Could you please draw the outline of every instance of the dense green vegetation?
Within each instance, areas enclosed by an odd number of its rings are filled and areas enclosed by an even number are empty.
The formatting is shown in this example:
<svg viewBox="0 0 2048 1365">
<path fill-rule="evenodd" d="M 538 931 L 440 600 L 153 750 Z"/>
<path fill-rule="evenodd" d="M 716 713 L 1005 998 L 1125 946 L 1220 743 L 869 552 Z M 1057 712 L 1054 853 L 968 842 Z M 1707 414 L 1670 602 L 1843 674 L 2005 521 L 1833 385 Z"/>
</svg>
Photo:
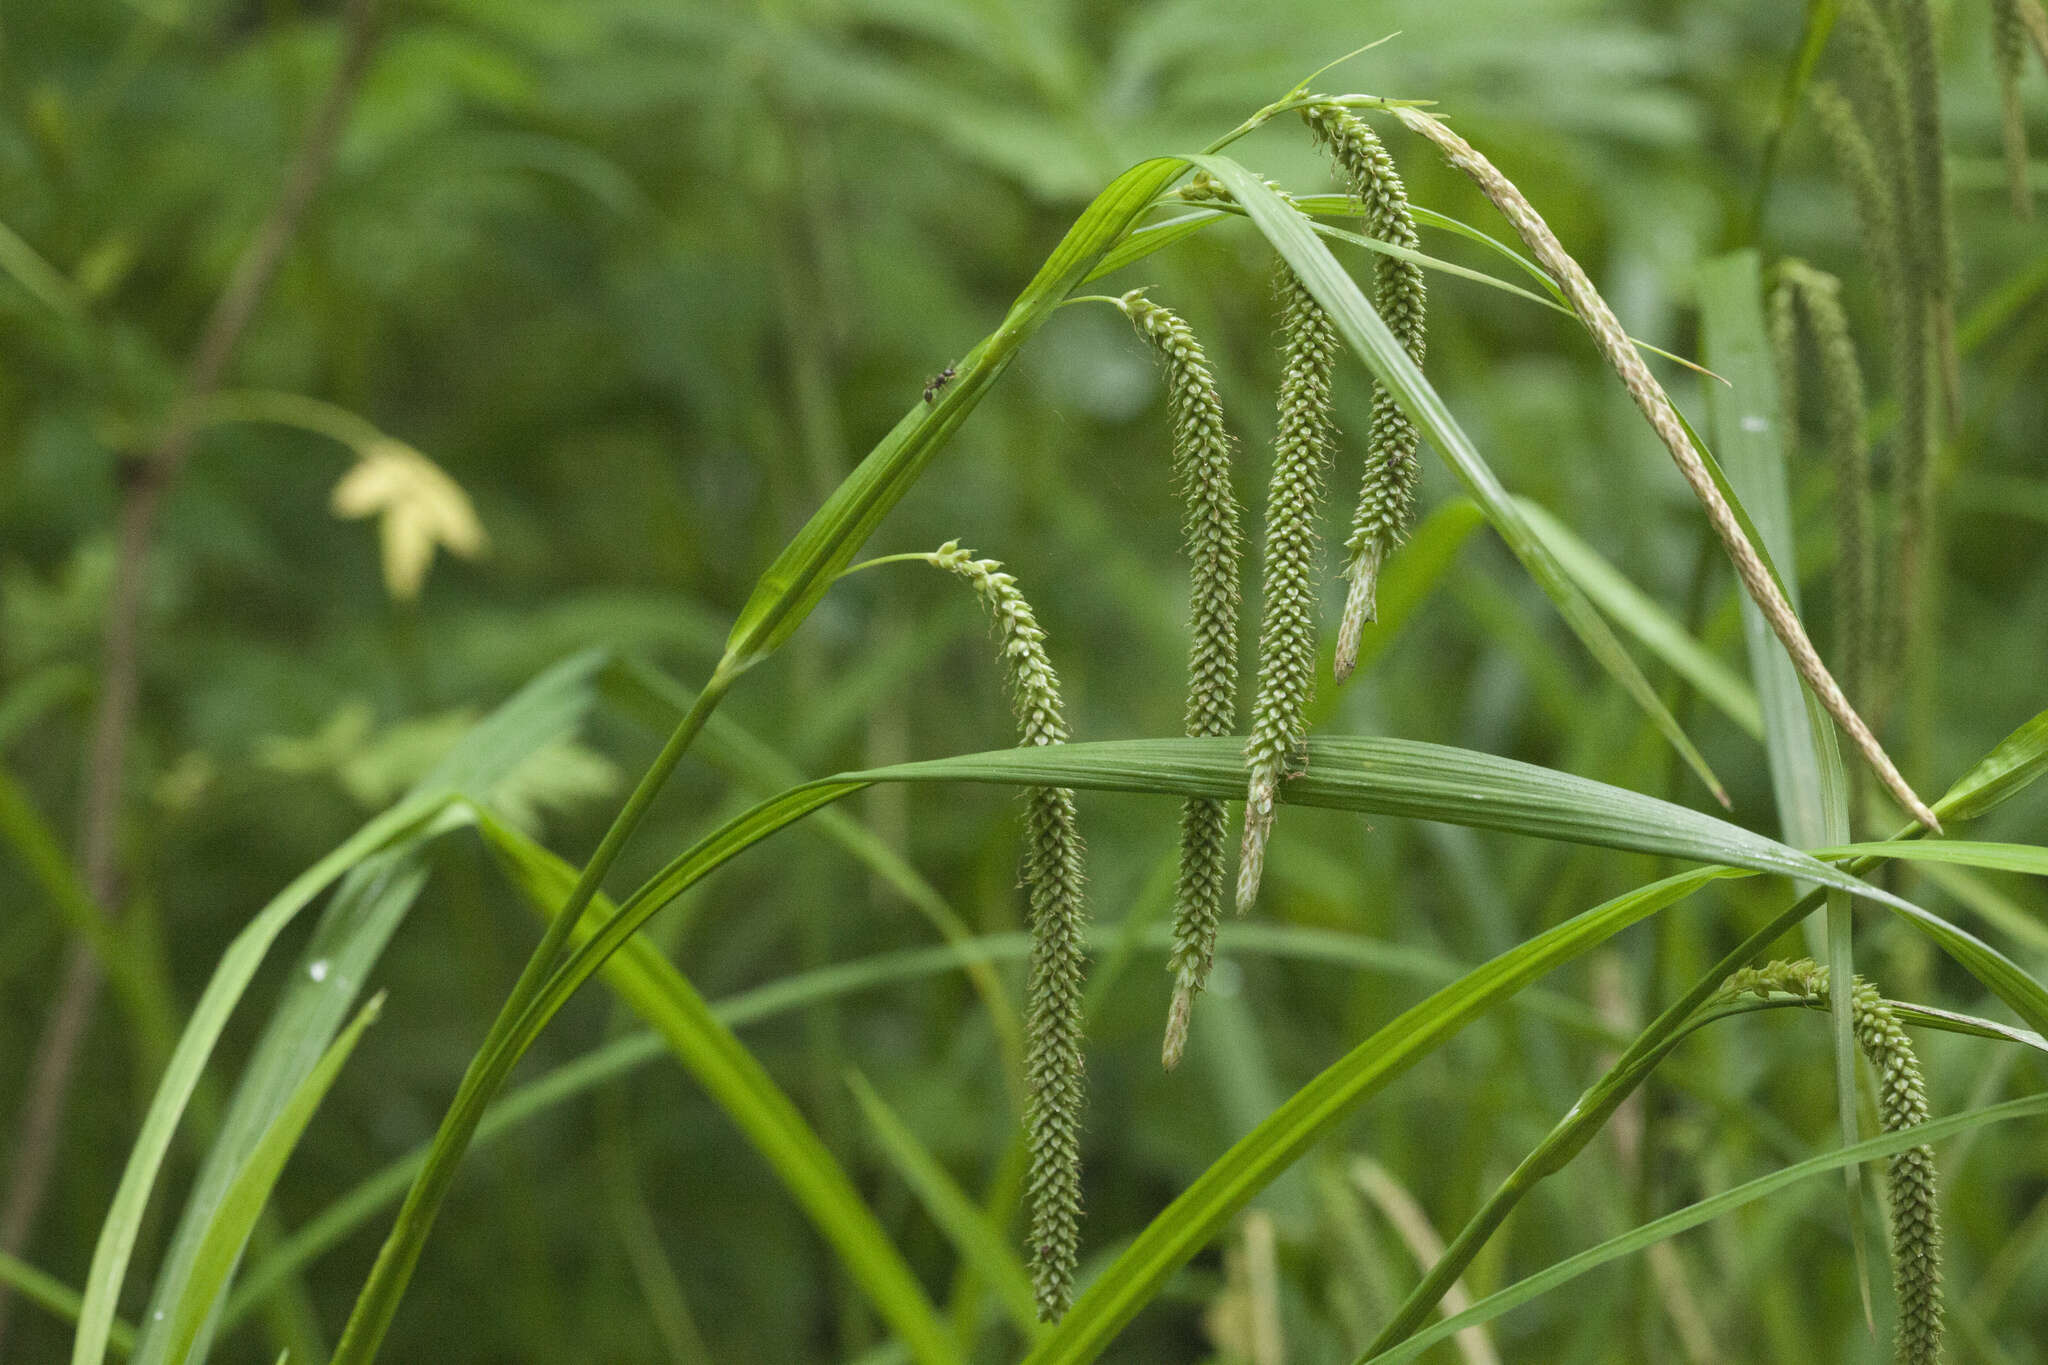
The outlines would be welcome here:
<svg viewBox="0 0 2048 1365">
<path fill-rule="evenodd" d="M 1811 0 L 1806 6 L 1518 3 L 650 3 L 646 0 L 76 0 L 0 14 L 0 1361 L 1035 1360 L 2048 1361 L 2048 797 L 2048 467 L 2048 258 L 2024 135 L 2048 146 L 2048 20 L 2035 0 Z M 1339 651 L 1347 592 L 1377 567 L 1377 616 Z M 1499 169 L 1447 162 L 1448 127 Z"/>
</svg>

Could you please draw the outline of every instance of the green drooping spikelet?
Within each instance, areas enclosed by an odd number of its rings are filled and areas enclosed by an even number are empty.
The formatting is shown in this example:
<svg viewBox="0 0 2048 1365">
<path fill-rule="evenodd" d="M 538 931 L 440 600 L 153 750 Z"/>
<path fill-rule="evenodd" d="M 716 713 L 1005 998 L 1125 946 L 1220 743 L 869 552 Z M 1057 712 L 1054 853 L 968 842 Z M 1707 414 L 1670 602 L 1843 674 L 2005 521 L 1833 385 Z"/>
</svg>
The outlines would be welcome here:
<svg viewBox="0 0 2048 1365">
<path fill-rule="evenodd" d="M 1334 671 L 1337 682 L 1345 682 L 1355 668 L 1363 625 L 1376 619 L 1375 589 L 1382 564 L 1406 533 L 1420 471 L 1417 456 L 1420 434 L 1384 385 L 1374 384 L 1365 471 L 1346 551 L 1348 591 L 1335 650 Z M 1300 111 L 1318 144 L 1325 148 L 1350 182 L 1363 210 L 1368 236 L 1414 251 L 1421 244 L 1403 183 L 1391 156 L 1368 124 L 1341 106 L 1315 103 Z M 1418 368 L 1423 364 L 1426 346 L 1426 287 L 1422 267 L 1411 261 L 1384 255 L 1375 258 L 1375 307 Z"/>
<path fill-rule="evenodd" d="M 2002 143 L 2006 161 L 2009 190 L 2015 215 L 2024 220 L 2032 217 L 2032 199 L 2029 185 L 2028 146 L 2020 85 L 2023 70 L 2025 31 L 2018 0 L 1993 0 L 1994 63 L 2001 92 Z"/>
<path fill-rule="evenodd" d="M 1950 219 L 1939 88 L 1939 61 L 1933 0 L 1903 0 L 1896 5 L 1909 96 L 1913 190 L 1919 205 L 1917 227 L 1922 236 L 1929 310 L 1945 412 L 1951 428 L 1960 421 L 1959 364 L 1955 345 L 1954 308 L 1958 284 L 1958 270 Z"/>
<path fill-rule="evenodd" d="M 1118 301 L 1138 332 L 1158 350 L 1167 374 L 1177 485 L 1185 506 L 1184 541 L 1190 564 L 1190 650 L 1184 733 L 1191 737 L 1217 737 L 1235 733 L 1242 536 L 1239 509 L 1231 486 L 1232 442 L 1225 427 L 1220 398 L 1207 358 L 1187 322 L 1133 290 Z M 1176 1067 L 1184 1048 L 1194 998 L 1205 988 L 1213 963 L 1215 937 L 1228 890 L 1228 818 L 1223 801 L 1193 797 L 1183 804 L 1173 946 L 1167 965 L 1175 983 L 1162 1050 L 1164 1066 Z"/>
<path fill-rule="evenodd" d="M 1933 1149 L 1923 1144 L 1894 1155 L 1888 1164 L 1886 1188 L 1890 1207 L 1891 1247 L 1898 1312 L 1895 1346 L 1896 1365 L 1935 1365 L 1939 1361 L 1944 1318 L 1937 1171 Z M 1922 1072 L 1911 1044 L 1894 1011 L 1871 984 L 1859 977 L 1852 989 L 1851 1017 L 1859 1046 L 1875 1074 L 1877 1107 L 1884 1132 L 1899 1132 L 1926 1123 L 1930 1113 Z M 1807 959 L 1794 962 L 1777 961 L 1736 973 L 1724 988 L 1724 996 L 1786 994 L 1824 1004 L 1830 999 L 1828 970 Z"/>
<path fill-rule="evenodd" d="M 1802 311 L 1820 365 L 1823 418 L 1835 483 L 1839 543 L 1835 577 L 1835 607 L 1839 656 L 1843 658 L 1847 688 L 1859 707 L 1870 703 L 1875 601 L 1870 457 L 1865 435 L 1867 408 L 1862 373 L 1842 303 L 1840 280 L 1801 261 L 1787 260 L 1779 265 L 1779 283 L 1772 297 L 1772 331 L 1779 355 L 1787 431 L 1797 429 L 1796 338 Z"/>
<path fill-rule="evenodd" d="M 1821 126 L 1855 199 L 1867 251 L 1884 298 L 1893 389 L 1899 405 L 1892 475 L 1899 510 L 1896 548 L 1879 559 L 1892 565 L 1893 576 L 1883 595 L 1889 604 L 1872 651 L 1886 666 L 1873 668 L 1873 683 L 1893 673 L 1905 643 L 1920 558 L 1919 518 L 1923 503 L 1914 495 L 1930 465 L 1934 437 L 1931 396 L 1932 341 L 1928 296 L 1913 245 L 1918 214 L 1904 182 L 1886 176 L 1876 146 L 1865 133 L 1852 106 L 1829 85 L 1817 83 L 1812 97 Z M 1857 50 L 1875 62 L 1881 30 L 1864 4 L 1845 10 L 1845 19 L 1860 16 L 1849 31 L 1869 35 Z M 1884 695 L 1871 698 L 1872 710 L 1881 715 L 1887 708 Z"/>
<path fill-rule="evenodd" d="M 1030 1206 L 1031 1267 L 1039 1317 L 1055 1321 L 1071 1305 L 1080 1238 L 1081 1201 L 1079 1137 L 1084 1095 L 1082 1036 L 1085 919 L 1083 853 L 1071 790 L 1035 787 L 1025 792 L 1026 842 L 1021 875 L 1029 897 L 1032 946 L 1028 972 L 1026 1133 L 1030 1156 L 1026 1185 Z M 1008 687 L 1019 724 L 1021 746 L 1061 744 L 1068 738 L 1056 677 L 1045 651 L 1044 634 L 1011 575 L 1001 571 L 999 561 L 978 559 L 950 541 L 929 557 L 932 563 L 969 581 L 991 614 L 999 632 Z"/>
<path fill-rule="evenodd" d="M 1817 81 L 1808 95 L 1836 165 L 1852 196 L 1868 262 L 1888 303 L 1902 286 L 1903 263 L 1900 258 L 1900 207 L 1871 141 L 1848 98 L 1831 82 Z"/>
<path fill-rule="evenodd" d="M 1272 474 L 1267 498 L 1257 687 L 1246 754 L 1249 770 L 1245 821 L 1236 894 L 1237 913 L 1244 914 L 1256 900 L 1275 811 L 1278 785 L 1305 737 L 1307 706 L 1312 693 L 1316 660 L 1316 585 L 1319 541 L 1316 521 L 1333 434 L 1329 413 L 1331 380 L 1339 343 L 1331 320 L 1291 269 L 1282 264 L 1276 277 L 1285 337 Z"/>
</svg>

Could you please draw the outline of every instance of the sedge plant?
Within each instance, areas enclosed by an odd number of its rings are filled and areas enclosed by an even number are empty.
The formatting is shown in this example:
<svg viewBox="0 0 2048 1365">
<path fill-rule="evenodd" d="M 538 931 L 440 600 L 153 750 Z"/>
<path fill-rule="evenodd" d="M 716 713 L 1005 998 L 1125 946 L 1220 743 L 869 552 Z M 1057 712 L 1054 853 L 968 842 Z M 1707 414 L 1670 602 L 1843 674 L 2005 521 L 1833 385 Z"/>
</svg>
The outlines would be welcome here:
<svg viewBox="0 0 2048 1365">
<path fill-rule="evenodd" d="M 1771 348 L 1789 396 L 1809 337 L 1842 516 L 1833 640 L 1842 682 L 1817 649 L 1748 507 L 1534 199 L 1424 102 L 1293 88 L 1201 152 L 1153 157 L 1118 175 L 1086 209 L 993 331 L 934 380 L 761 574 L 700 689 L 673 694 L 596 655 L 560 666 L 478 730 L 483 735 L 264 909 L 223 961 L 170 1060 L 114 1200 L 78 1310 L 74 1365 L 96 1365 L 121 1328 L 115 1312 L 155 1184 L 207 1060 L 269 945 L 324 888 L 462 827 L 478 830 L 548 921 L 423 1151 L 335 1346 L 335 1363 L 378 1360 L 468 1150 L 489 1133 L 514 1070 L 584 985 L 600 976 L 746 1133 L 841 1259 L 879 1322 L 920 1362 L 964 1358 L 975 1322 L 948 1324 L 823 1140 L 697 989 L 640 935 L 656 914 L 755 845 L 863 790 L 898 784 L 980 782 L 1021 788 L 1025 988 L 1019 1158 L 982 1211 L 890 1120 L 885 1130 L 917 1193 L 981 1273 L 1013 1290 L 1007 1251 L 977 1230 L 1021 1201 L 1032 1326 L 1018 1326 L 1031 1361 L 1092 1359 L 1257 1195 L 1359 1104 L 1537 978 L 1719 883 L 1776 877 L 1796 887 L 1735 950 L 1668 1004 L 1362 1343 L 1365 1359 L 1408 1359 L 1430 1344 L 1422 1323 L 1527 1192 L 1570 1160 L 1702 1021 L 1756 1002 L 1827 1007 L 1846 1019 L 1872 1070 L 1887 1168 L 1900 1361 L 1936 1360 L 1944 1321 L 1935 1149 L 1908 1139 L 1932 1114 L 1906 1023 L 2041 1049 L 2048 988 L 1999 949 L 1868 874 L 1894 859 L 2048 871 L 2041 847 L 1926 838 L 1987 814 L 2048 771 L 2048 724 L 2025 725 L 1930 804 L 1915 793 L 1867 717 L 1886 659 L 1882 609 L 1928 572 L 1935 482 L 1924 456 L 1965 397 L 1956 373 L 1958 283 L 1946 215 L 1930 7 L 1901 6 L 1850 5 L 1844 26 L 1880 60 L 1867 80 L 1903 100 L 1877 132 L 1871 89 L 1816 88 L 1808 102 L 1852 184 L 1891 321 L 1899 416 L 1891 541 L 1878 533 L 1862 385 L 1839 280 L 1794 260 L 1776 271 Z M 1466 228 L 1537 286 L 1512 289 L 1573 318 L 1678 471 L 1766 633 L 1757 637 L 1809 698 L 1815 750 L 1793 760 L 1773 730 L 1769 761 L 1826 764 L 1835 731 L 1911 823 L 1888 841 L 1802 848 L 1684 805 L 1562 771 L 1420 740 L 1319 732 L 1318 693 L 1358 674 L 1396 600 L 1404 543 L 1427 538 L 1418 510 L 1422 450 L 1432 448 L 1619 692 L 1723 802 L 1722 785 L 1549 532 L 1508 494 L 1423 368 L 1427 345 L 1424 226 L 1443 220 L 1419 206 L 1374 121 L 1438 175 L 1454 172 L 1498 211 L 1529 256 Z M 1269 1111 L 1110 1259 L 1091 1265 L 1084 1209 L 1089 934 L 1077 790 L 1179 797 L 1178 851 L 1163 942 L 1170 995 L 1160 1058 L 1169 1072 L 1203 1044 L 1194 1005 L 1213 980 L 1228 902 L 1247 913 L 1286 855 L 1275 826 L 1283 804 L 1419 818 L 1696 863 L 1536 932 L 1384 1022 Z M 1034 610 L 1014 572 L 951 541 L 932 551 L 854 559 L 1058 309 L 1081 302 L 1116 307 L 1156 364 L 1187 571 L 1184 733 L 1171 739 L 1078 738 L 1070 732 L 1053 650 L 1072 635 Z M 1019 742 L 981 752 L 867 768 L 788 786 L 724 819 L 622 897 L 603 890 L 631 840 L 687 758 L 733 740 L 723 706 L 851 573 L 907 561 L 962 579 L 990 616 Z M 1247 581 L 1239 485 L 1250 441 L 1227 420 L 1216 355 L 1149 282 L 1106 296 L 1079 291 L 1199 232 L 1245 220 L 1271 255 L 1277 350 L 1256 582 Z M 257 1049 L 246 1150 L 225 1155 L 215 1197 L 193 1203 L 192 1257 L 161 1285 L 174 1327 L 135 1326 L 136 1359 L 200 1359 L 277 1168 L 362 1027 L 333 1052 Z M 666 719 L 670 734 L 578 870 L 500 820 L 492 792 L 509 762 L 598 705 L 600 693 Z M 1763 959 L 1820 905 L 1842 933 L 1852 897 L 1924 939 L 2034 1031 L 1883 999 L 1860 979 L 1837 1001 L 1827 966 Z M 1303 135 L 1333 163 L 1340 194 L 1281 188 L 1225 152 L 1267 124 Z M 2042 1112 L 2035 1098 L 1951 1116 L 1952 1132 Z M 1334 397 L 1352 382 L 1366 395 L 1363 432 L 1339 432 Z M 1360 285 L 1325 242 L 1372 253 L 1370 286 Z M 2021 0 L 2001 9 L 2001 54 L 2027 26 Z M 1697 670 L 1699 658 L 1636 621 L 1636 634 Z M 1359 493 L 1335 525 L 1323 494 L 1332 483 Z M 875 870 L 911 880 L 880 851 L 849 836 Z M 1813 1170 L 1853 1163 L 1864 1147 L 1851 1141 Z M 1484 1298 L 1444 1324 L 1513 1306 Z M 856 1090 L 871 1117 L 888 1111 L 864 1080 Z M 977 962 L 962 934 L 948 963 Z M 1248 651 L 1238 616 L 1258 605 Z"/>
</svg>

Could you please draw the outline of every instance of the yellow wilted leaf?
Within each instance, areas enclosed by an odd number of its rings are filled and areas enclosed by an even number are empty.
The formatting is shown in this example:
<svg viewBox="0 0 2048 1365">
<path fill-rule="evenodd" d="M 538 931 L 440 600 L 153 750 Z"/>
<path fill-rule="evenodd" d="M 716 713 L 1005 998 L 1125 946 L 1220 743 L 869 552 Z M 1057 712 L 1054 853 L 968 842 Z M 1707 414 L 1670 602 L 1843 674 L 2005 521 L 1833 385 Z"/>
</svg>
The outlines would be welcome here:
<svg viewBox="0 0 2048 1365">
<path fill-rule="evenodd" d="M 410 599 L 419 594 L 437 544 L 466 559 L 482 554 L 488 542 L 467 493 L 437 465 L 413 447 L 395 440 L 381 439 L 364 446 L 355 465 L 334 488 L 330 505 L 337 516 L 355 518 L 378 515 L 384 577 L 388 589 L 395 598 Z"/>
</svg>

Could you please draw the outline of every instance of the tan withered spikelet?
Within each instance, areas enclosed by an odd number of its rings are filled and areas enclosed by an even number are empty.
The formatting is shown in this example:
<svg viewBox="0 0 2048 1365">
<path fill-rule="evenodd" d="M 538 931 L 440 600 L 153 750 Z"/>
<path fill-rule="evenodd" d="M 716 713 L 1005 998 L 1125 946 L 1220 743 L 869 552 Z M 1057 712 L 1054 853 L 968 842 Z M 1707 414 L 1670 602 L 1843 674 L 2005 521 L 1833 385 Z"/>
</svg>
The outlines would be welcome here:
<svg viewBox="0 0 2048 1365">
<path fill-rule="evenodd" d="M 1773 340 L 1777 347 L 1788 435 L 1796 431 L 1798 400 L 1796 345 L 1801 312 L 1820 364 L 1823 419 L 1834 475 L 1839 545 L 1834 581 L 1837 639 L 1849 695 L 1858 705 L 1869 705 L 1874 651 L 1874 568 L 1869 451 L 1864 435 L 1867 412 L 1863 379 L 1836 278 L 1794 259 L 1778 266 L 1779 283 L 1772 297 Z"/>
<path fill-rule="evenodd" d="M 1453 165 L 1472 179 L 1515 229 L 1537 259 L 1559 284 L 1601 351 L 1680 469 L 1734 564 L 1742 584 L 1785 647 L 1800 676 L 1851 739 L 1896 801 L 1930 829 L 1940 829 L 1934 813 L 1916 796 L 1835 681 L 1694 450 L 1672 404 L 1581 267 L 1566 251 L 1524 195 L 1465 140 L 1431 115 L 1410 107 L 1393 111 L 1407 125 L 1439 146 Z"/>
<path fill-rule="evenodd" d="M 1891 1247 L 1898 1311 L 1895 1352 L 1896 1365 L 1935 1365 L 1940 1360 L 1944 1322 L 1937 1170 L 1933 1148 L 1922 1144 L 1899 1153 L 1888 1162 L 1886 1187 L 1890 1209 Z M 1881 1126 L 1886 1133 L 1905 1131 L 1926 1122 L 1930 1114 L 1923 1076 L 1915 1052 L 1892 1007 L 1870 983 L 1859 977 L 1851 989 L 1851 1018 L 1858 1044 L 1876 1076 L 1876 1097 Z M 1825 1004 L 1829 1001 L 1829 972 L 1809 959 L 1791 962 L 1777 961 L 1736 973 L 1724 988 L 1724 996 L 1784 994 Z"/>
<path fill-rule="evenodd" d="M 1256 901 L 1280 783 L 1305 736 L 1307 706 L 1313 691 L 1316 645 L 1317 513 L 1333 434 L 1329 417 L 1331 380 L 1339 343 L 1332 323 L 1295 274 L 1282 263 L 1276 283 L 1282 309 L 1285 340 L 1272 473 L 1267 497 L 1257 687 L 1246 754 L 1249 769 L 1245 821 L 1236 894 L 1237 913 L 1243 914 Z"/>
<path fill-rule="evenodd" d="M 2006 162 L 2009 191 L 2015 215 L 2025 221 L 2032 218 L 2032 197 L 2029 184 L 2028 145 L 2020 83 L 2023 72 L 2026 35 L 2018 0 L 1993 0 L 1993 29 L 1994 63 L 2000 87 L 2002 144 Z"/>
<path fill-rule="evenodd" d="M 1166 369 L 1178 490 L 1185 506 L 1184 543 L 1190 565 L 1189 682 L 1185 709 L 1185 733 L 1191 737 L 1218 737 L 1235 733 L 1239 591 L 1242 550 L 1240 516 L 1231 481 L 1232 443 L 1225 426 L 1220 398 L 1207 358 L 1186 321 L 1133 290 L 1118 301 L 1140 334 L 1156 348 Z M 1175 983 L 1162 1050 L 1163 1065 L 1175 1068 L 1184 1049 L 1194 999 L 1205 987 L 1213 965 L 1215 938 L 1228 890 L 1228 816 L 1223 801 L 1193 797 L 1183 804 L 1173 946 L 1167 965 Z"/>
<path fill-rule="evenodd" d="M 1416 454 L 1421 435 L 1384 385 L 1374 384 L 1365 472 L 1346 550 L 1348 590 L 1335 648 L 1334 673 L 1339 684 L 1347 680 L 1356 666 L 1363 625 L 1376 619 L 1376 585 L 1382 565 L 1407 531 L 1420 472 Z M 1313 104 L 1300 111 L 1317 142 L 1327 150 L 1351 183 L 1364 213 L 1367 235 L 1415 251 L 1420 244 L 1405 188 L 1392 159 L 1368 124 L 1339 105 Z M 1422 268 L 1413 262 L 1381 254 L 1375 264 L 1375 306 L 1415 365 L 1422 366 L 1426 347 L 1426 288 Z"/>
<path fill-rule="evenodd" d="M 1022 877 L 1029 898 L 1032 941 L 1028 981 L 1025 1127 L 1030 1159 L 1025 1185 L 1030 1207 L 1031 1272 L 1040 1319 L 1054 1321 L 1071 1305 L 1079 1249 L 1081 1209 L 1080 1125 L 1084 1099 L 1082 1036 L 1085 921 L 1083 855 L 1071 790 L 1035 787 L 1025 793 L 1026 835 Z M 1056 677 L 1044 647 L 1045 635 L 1011 575 L 949 542 L 929 557 L 932 563 L 971 582 L 999 631 L 1008 688 L 1019 724 L 1021 746 L 1062 744 L 1068 737 Z"/>
</svg>

